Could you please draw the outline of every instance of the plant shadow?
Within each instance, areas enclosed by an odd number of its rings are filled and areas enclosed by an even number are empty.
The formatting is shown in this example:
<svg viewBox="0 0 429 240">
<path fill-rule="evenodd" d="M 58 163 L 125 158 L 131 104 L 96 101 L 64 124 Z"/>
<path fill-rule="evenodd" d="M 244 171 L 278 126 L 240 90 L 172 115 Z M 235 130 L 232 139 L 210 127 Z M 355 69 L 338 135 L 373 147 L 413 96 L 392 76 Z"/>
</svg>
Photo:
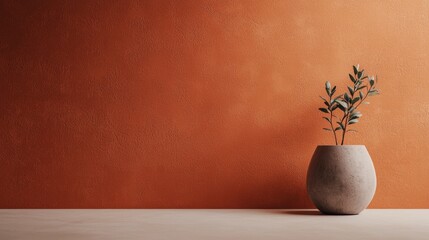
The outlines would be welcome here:
<svg viewBox="0 0 429 240">
<path fill-rule="evenodd" d="M 282 214 L 295 215 L 325 215 L 320 212 L 321 211 L 310 209 L 308 210 L 280 210 L 273 212 L 276 213 Z"/>
<path fill-rule="evenodd" d="M 279 210 L 274 209 L 269 213 L 278 214 L 296 215 L 313 216 L 356 216 L 353 214 L 329 214 L 323 213 L 316 209 L 284 209 L 286 210 L 278 209 Z"/>
</svg>

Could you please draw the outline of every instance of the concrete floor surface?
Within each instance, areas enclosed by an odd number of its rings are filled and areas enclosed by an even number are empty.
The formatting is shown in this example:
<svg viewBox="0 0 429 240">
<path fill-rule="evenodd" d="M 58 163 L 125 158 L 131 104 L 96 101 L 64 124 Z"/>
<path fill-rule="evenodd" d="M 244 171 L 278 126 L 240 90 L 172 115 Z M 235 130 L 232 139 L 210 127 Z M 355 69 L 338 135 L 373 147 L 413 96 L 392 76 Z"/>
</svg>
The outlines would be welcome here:
<svg viewBox="0 0 429 240">
<path fill-rule="evenodd" d="M 317 210 L 279 210 L 275 209 L 261 210 L 179 210 L 175 209 L 165 210 L 49 210 L 5 210 L 0 210 L 0 239 L 4 240 L 27 239 L 59 240 L 78 239 L 104 240 L 111 239 L 142 239 L 146 240 L 159 239 L 189 240 L 194 239 L 298 239 L 302 240 L 311 239 L 339 239 L 343 240 L 354 239 L 429 239 L 429 210 L 367 210 L 356 216 L 335 216 L 321 215 Z"/>
</svg>

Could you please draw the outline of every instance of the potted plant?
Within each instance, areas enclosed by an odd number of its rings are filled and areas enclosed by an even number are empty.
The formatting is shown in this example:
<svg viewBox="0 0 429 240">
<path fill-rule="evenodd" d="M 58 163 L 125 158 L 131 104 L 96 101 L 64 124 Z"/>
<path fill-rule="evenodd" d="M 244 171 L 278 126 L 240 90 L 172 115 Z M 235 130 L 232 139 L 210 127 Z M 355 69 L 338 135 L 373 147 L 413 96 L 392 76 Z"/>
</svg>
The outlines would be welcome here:
<svg viewBox="0 0 429 240">
<path fill-rule="evenodd" d="M 359 110 L 362 104 L 370 104 L 367 101 L 368 97 L 379 94 L 379 90 L 376 88 L 377 82 L 377 78 L 373 76 L 367 76 L 357 65 L 353 67 L 353 73 L 348 75 L 352 84 L 348 86 L 346 93 L 336 94 L 337 86 L 332 86 L 328 80 L 325 84 L 325 88 L 327 97 L 321 97 L 325 106 L 318 109 L 326 115 L 322 117 L 327 122 L 329 127 L 323 129 L 329 132 L 333 137 L 336 145 L 321 145 L 317 146 L 310 163 L 307 174 L 307 191 L 312 201 L 321 212 L 327 214 L 358 214 L 368 206 L 374 195 L 376 187 L 376 179 L 375 170 L 369 153 L 364 145 L 345 145 L 345 138 L 349 132 L 357 131 L 351 128 L 354 124 L 358 123 L 362 115 Z"/>
</svg>

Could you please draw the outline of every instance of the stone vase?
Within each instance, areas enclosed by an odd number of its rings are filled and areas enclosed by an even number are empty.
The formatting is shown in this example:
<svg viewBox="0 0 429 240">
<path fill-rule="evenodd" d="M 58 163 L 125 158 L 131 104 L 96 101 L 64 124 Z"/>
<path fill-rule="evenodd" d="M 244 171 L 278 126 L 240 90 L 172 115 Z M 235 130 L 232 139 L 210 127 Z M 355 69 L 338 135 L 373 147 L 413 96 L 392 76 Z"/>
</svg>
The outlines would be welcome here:
<svg viewBox="0 0 429 240">
<path fill-rule="evenodd" d="M 314 153 L 309 166 L 307 174 L 307 191 L 311 200 L 320 211 L 325 214 L 354 215 L 358 214 L 368 206 L 374 195 L 376 188 L 376 176 L 374 166 L 371 158 L 365 146 L 363 145 L 334 145 L 332 146 L 318 146 Z"/>
</svg>

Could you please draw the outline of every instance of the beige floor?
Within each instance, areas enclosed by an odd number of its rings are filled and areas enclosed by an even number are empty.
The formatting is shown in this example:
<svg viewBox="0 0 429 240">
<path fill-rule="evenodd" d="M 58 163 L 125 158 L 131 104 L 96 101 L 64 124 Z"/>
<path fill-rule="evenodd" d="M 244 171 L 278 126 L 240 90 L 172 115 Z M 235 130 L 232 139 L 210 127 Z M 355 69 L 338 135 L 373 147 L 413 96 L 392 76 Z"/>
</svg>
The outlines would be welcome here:
<svg viewBox="0 0 429 240">
<path fill-rule="evenodd" d="M 35 240 L 42 239 L 46 240 L 51 239 L 65 240 L 72 239 L 172 239 L 176 240 L 207 239 L 297 239 L 301 240 L 310 239 L 342 239 L 429 239 L 429 210 L 367 210 L 357 216 L 324 216 L 313 210 L 0 210 L 0 240 L 28 239 Z"/>
</svg>

